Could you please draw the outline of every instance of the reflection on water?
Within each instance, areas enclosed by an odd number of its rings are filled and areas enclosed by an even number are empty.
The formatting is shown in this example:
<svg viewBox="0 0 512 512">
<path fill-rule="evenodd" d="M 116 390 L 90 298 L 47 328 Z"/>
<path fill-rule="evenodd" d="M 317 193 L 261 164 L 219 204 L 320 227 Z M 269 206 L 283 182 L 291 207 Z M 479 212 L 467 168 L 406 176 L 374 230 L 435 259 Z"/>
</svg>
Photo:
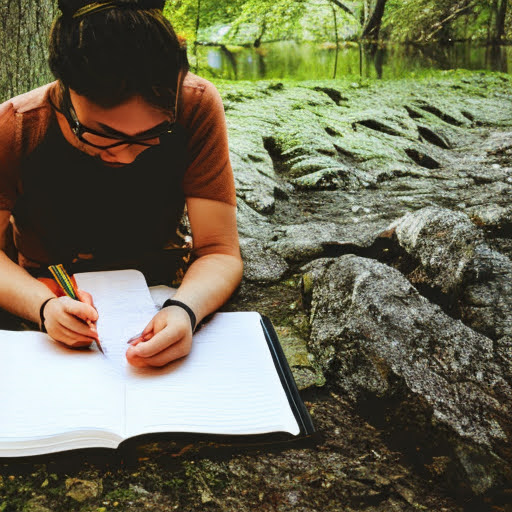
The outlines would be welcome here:
<svg viewBox="0 0 512 512">
<path fill-rule="evenodd" d="M 449 46 L 433 45 L 425 46 L 405 45 L 367 46 L 361 47 L 356 43 L 349 43 L 338 49 L 336 78 L 356 77 L 392 79 L 423 74 L 432 69 L 451 69 L 486 70 L 512 72 L 512 46 L 480 46 L 469 43 L 456 43 Z M 199 67 L 197 72 L 205 77 L 239 80 L 275 79 L 289 78 L 298 80 L 334 78 L 336 49 L 308 43 L 280 42 L 264 45 L 259 48 L 198 47 Z"/>
<path fill-rule="evenodd" d="M 334 78 L 335 60 L 337 56 L 336 78 L 353 77 L 393 79 L 429 74 L 430 70 L 459 68 L 473 70 L 490 70 L 512 73 L 512 46 L 480 46 L 469 43 L 458 43 L 448 46 L 435 45 L 425 46 L 404 45 L 362 46 L 356 43 L 346 43 L 336 51 L 331 44 L 296 43 L 288 41 L 263 45 L 259 48 L 234 48 L 201 46 L 197 48 L 199 67 L 192 66 L 192 70 L 207 78 L 216 78 L 238 80 L 281 79 L 309 80 Z M 53 80 L 44 56 L 39 54 L 27 60 L 15 56 L 0 60 L 0 103 L 15 95 L 25 92 Z"/>
</svg>

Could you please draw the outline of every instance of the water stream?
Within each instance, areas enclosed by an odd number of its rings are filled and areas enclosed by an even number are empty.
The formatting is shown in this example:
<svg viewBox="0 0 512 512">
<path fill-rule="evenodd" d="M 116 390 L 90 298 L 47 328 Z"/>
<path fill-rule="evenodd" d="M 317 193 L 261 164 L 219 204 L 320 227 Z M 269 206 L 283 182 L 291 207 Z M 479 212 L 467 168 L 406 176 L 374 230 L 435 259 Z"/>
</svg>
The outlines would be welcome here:
<svg viewBox="0 0 512 512">
<path fill-rule="evenodd" d="M 197 48 L 198 64 L 197 69 L 193 63 L 192 70 L 205 77 L 234 80 L 287 79 L 302 80 L 354 77 L 391 79 L 420 76 L 427 74 L 432 70 L 463 68 L 461 69 L 501 71 L 508 73 L 512 72 L 512 46 L 487 46 L 474 43 L 455 43 L 449 46 L 433 45 L 428 46 L 389 44 L 376 47 L 359 45 L 358 43 L 345 43 L 338 49 L 336 72 L 335 74 L 336 49 L 329 45 L 284 41 L 263 45 L 259 48 L 203 46 Z"/>
</svg>

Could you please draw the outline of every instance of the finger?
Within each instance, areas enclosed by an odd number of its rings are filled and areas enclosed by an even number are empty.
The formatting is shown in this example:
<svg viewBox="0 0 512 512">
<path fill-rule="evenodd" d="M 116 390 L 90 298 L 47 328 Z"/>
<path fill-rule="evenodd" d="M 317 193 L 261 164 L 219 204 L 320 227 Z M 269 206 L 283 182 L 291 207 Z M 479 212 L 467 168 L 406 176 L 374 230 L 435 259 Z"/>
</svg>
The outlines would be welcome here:
<svg viewBox="0 0 512 512">
<path fill-rule="evenodd" d="M 98 314 L 94 307 L 88 304 L 78 301 L 72 299 L 64 300 L 68 298 L 64 298 L 63 301 L 65 300 L 64 305 L 64 310 L 68 313 L 85 321 L 89 320 L 96 321 L 98 317 Z"/>
<path fill-rule="evenodd" d="M 139 344 L 143 339 L 141 336 L 130 341 L 130 345 L 133 347 Z"/>
<path fill-rule="evenodd" d="M 61 325 L 65 327 L 72 332 L 85 336 L 93 338 L 97 338 L 98 334 L 96 328 L 93 328 L 83 321 L 75 316 L 65 312 L 63 316 L 58 319 Z"/>
<path fill-rule="evenodd" d="M 83 290 L 79 289 L 78 289 L 76 293 L 79 300 L 84 303 L 89 305 L 95 309 L 97 311 L 94 305 L 94 302 L 91 294 Z"/>
<path fill-rule="evenodd" d="M 76 333 L 72 331 L 61 325 L 58 325 L 53 328 L 51 328 L 48 332 L 52 338 L 69 346 L 73 348 L 79 348 L 89 346 L 93 343 L 93 339 L 87 336 L 83 336 Z"/>
<path fill-rule="evenodd" d="M 171 362 L 184 357 L 189 354 L 191 346 L 191 340 L 186 339 L 182 339 L 154 356 L 142 358 L 137 356 L 136 354 L 131 354 L 129 358 L 127 357 L 129 363 L 135 366 L 140 367 L 144 366 L 161 367 Z"/>
<path fill-rule="evenodd" d="M 153 356 L 164 350 L 171 345 L 176 343 L 186 335 L 185 331 L 180 330 L 167 327 L 154 335 L 151 339 L 134 347 L 135 354 L 145 358 Z"/>
<path fill-rule="evenodd" d="M 141 337 L 145 338 L 146 337 L 151 333 L 153 332 L 154 328 L 154 317 L 147 325 L 144 329 L 141 334 Z"/>
<path fill-rule="evenodd" d="M 131 366 L 138 367 L 138 368 L 151 367 L 145 361 L 145 359 L 138 356 L 134 354 L 129 349 L 126 353 L 126 358 L 128 362 Z"/>
</svg>

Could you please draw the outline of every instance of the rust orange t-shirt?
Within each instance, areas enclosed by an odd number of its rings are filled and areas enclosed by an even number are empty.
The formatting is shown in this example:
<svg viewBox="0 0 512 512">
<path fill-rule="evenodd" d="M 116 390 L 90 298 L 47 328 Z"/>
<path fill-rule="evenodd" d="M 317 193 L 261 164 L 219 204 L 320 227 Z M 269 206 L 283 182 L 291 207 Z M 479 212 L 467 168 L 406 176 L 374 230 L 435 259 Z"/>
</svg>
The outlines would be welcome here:
<svg viewBox="0 0 512 512">
<path fill-rule="evenodd" d="M 227 130 L 223 106 L 219 93 L 211 82 L 189 72 L 183 81 L 181 106 L 176 121 L 183 126 L 188 137 L 187 149 L 187 166 L 183 181 L 183 190 L 185 197 L 195 197 L 216 200 L 232 205 L 236 205 L 234 181 L 229 156 Z M 20 188 L 20 170 L 22 159 L 33 151 L 42 140 L 48 126 L 52 110 L 49 99 L 55 100 L 58 94 L 58 82 L 53 82 L 11 99 L 0 105 L 0 210 L 13 211 Z M 16 230 L 17 240 L 23 241 L 24 233 Z M 20 254 L 19 262 L 23 265 L 26 259 Z M 25 240 L 30 246 L 30 240 Z"/>
</svg>

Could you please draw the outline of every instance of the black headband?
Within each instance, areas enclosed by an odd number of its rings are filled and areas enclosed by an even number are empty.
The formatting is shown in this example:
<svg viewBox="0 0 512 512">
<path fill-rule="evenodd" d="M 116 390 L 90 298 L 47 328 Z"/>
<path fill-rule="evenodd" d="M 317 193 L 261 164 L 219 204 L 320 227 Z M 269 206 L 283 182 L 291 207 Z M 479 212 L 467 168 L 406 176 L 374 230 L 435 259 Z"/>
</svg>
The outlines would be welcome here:
<svg viewBox="0 0 512 512">
<path fill-rule="evenodd" d="M 120 0 L 108 1 L 92 2 L 89 0 L 59 0 L 58 5 L 64 16 L 68 17 L 72 17 L 80 10 L 86 6 L 91 6 L 91 8 L 95 5 L 99 8 L 90 10 L 93 12 L 97 10 L 101 10 L 102 6 L 109 7 L 127 7 L 144 10 L 151 9 L 156 9 L 163 10 L 165 4 L 165 0 Z"/>
</svg>

